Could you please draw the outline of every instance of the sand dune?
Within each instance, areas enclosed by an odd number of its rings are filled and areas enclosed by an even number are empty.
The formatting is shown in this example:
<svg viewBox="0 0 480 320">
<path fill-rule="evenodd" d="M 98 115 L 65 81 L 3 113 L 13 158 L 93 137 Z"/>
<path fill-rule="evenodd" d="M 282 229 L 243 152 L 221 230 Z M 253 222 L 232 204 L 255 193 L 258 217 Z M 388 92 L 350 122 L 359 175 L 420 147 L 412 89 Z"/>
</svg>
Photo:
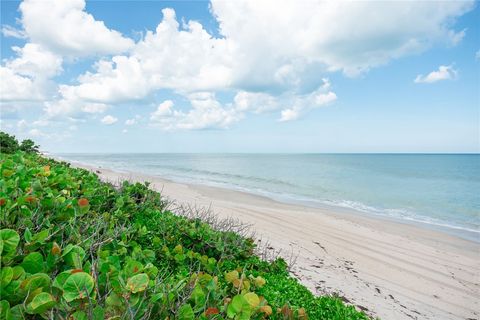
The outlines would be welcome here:
<svg viewBox="0 0 480 320">
<path fill-rule="evenodd" d="M 460 239 L 443 233 L 379 218 L 373 218 L 338 209 L 321 209 L 281 203 L 263 197 L 230 190 L 171 182 L 160 178 L 131 173 L 118 173 L 107 169 L 91 167 L 104 179 L 113 182 L 121 180 L 150 181 L 154 189 L 161 190 L 163 194 L 179 202 L 200 206 L 211 206 L 215 213 L 222 217 L 232 216 L 252 225 L 256 233 L 257 241 L 266 243 L 286 256 L 296 255 L 297 259 L 292 271 L 297 278 L 314 292 L 320 294 L 339 294 L 346 301 L 359 307 L 371 315 L 386 319 L 478 319 L 480 315 L 480 244 Z"/>
</svg>

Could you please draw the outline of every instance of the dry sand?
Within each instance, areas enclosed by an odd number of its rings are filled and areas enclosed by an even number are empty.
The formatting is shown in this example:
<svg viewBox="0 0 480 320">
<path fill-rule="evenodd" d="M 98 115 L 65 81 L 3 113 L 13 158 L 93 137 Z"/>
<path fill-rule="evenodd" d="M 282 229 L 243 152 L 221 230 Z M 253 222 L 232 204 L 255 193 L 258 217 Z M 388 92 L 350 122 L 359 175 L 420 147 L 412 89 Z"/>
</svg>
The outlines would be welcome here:
<svg viewBox="0 0 480 320">
<path fill-rule="evenodd" d="M 120 173 L 102 168 L 85 167 L 97 172 L 102 179 L 115 183 L 123 180 L 152 182 L 151 187 L 177 202 L 200 206 L 209 206 L 221 217 L 232 216 L 252 225 L 260 241 L 267 242 L 288 257 L 292 252 L 298 257 L 291 273 L 316 294 L 339 294 L 345 300 L 372 315 L 385 319 L 480 319 L 480 244 L 468 241 L 436 231 L 379 218 L 374 218 L 337 209 L 322 209 L 281 203 L 264 197 L 225 189 L 172 182 L 161 178 L 134 173 Z"/>
</svg>

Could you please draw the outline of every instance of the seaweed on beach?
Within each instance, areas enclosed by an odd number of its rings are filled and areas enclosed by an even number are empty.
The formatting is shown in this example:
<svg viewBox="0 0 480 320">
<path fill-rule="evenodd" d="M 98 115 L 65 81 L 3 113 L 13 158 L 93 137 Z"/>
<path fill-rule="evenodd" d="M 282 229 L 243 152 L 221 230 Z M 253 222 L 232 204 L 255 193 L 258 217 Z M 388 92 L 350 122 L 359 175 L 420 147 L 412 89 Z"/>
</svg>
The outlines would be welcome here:
<svg viewBox="0 0 480 320">
<path fill-rule="evenodd" d="M 124 182 L 118 186 L 102 182 L 96 174 L 83 169 L 72 168 L 68 163 L 48 159 L 36 153 L 37 147 L 30 141 L 22 146 L 7 140 L 14 137 L 2 135 L 0 163 L 0 252 L 1 256 L 0 319 L 270 319 L 369 319 L 364 313 L 346 305 L 338 297 L 316 297 L 288 273 L 287 263 L 278 257 L 273 261 L 267 261 L 255 254 L 256 247 L 245 226 L 233 220 L 219 220 L 195 208 L 177 208 L 146 184 Z"/>
</svg>

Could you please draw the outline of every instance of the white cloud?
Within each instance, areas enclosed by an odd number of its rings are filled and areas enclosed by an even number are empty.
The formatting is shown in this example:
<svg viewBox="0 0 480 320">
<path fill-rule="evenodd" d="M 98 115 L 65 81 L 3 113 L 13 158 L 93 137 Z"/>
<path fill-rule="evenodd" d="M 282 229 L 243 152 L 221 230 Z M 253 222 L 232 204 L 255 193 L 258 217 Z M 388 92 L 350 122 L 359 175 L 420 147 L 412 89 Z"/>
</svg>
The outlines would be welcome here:
<svg viewBox="0 0 480 320">
<path fill-rule="evenodd" d="M 111 125 L 117 122 L 118 120 L 119 119 L 115 117 L 110 115 L 107 115 L 101 119 L 101 121 L 102 123 L 107 125 Z"/>
<path fill-rule="evenodd" d="M 157 109 L 151 114 L 150 119 L 151 120 L 155 122 L 160 122 L 167 117 L 170 117 L 173 113 L 172 109 L 175 103 L 171 100 L 166 100 L 164 101 L 158 105 Z"/>
<path fill-rule="evenodd" d="M 2 27 L 1 31 L 4 37 L 11 37 L 21 39 L 26 39 L 27 37 L 26 33 L 22 30 L 17 29 L 9 25 L 2 25 Z"/>
<path fill-rule="evenodd" d="M 36 128 L 29 130 L 28 134 L 34 137 L 45 137 L 46 135 L 45 133 L 40 130 Z"/>
<path fill-rule="evenodd" d="M 175 17 L 175 12 L 171 9 L 163 9 L 163 19 L 154 32 L 148 30 L 143 40 L 136 44 L 129 55 L 114 56 L 111 60 L 102 60 L 96 63 L 94 73 L 88 72 L 78 78 L 79 84 L 75 86 L 69 86 L 69 93 L 72 98 L 107 103 L 113 103 L 143 99 L 156 90 L 165 89 L 171 89 L 184 92 L 215 89 L 220 89 L 228 87 L 231 80 L 231 69 L 229 65 L 232 57 L 228 52 L 226 39 L 215 39 L 205 31 L 199 23 L 191 21 L 186 24 L 186 29 L 181 29 Z"/>
<path fill-rule="evenodd" d="M 220 31 L 236 50 L 236 60 L 241 68 L 236 68 L 237 81 L 244 82 L 253 76 L 253 86 L 269 85 L 276 77 L 291 79 L 294 83 L 313 67 L 319 68 L 317 64 L 324 65 L 329 71 L 340 70 L 349 75 L 354 75 L 406 55 L 420 52 L 437 43 L 457 44 L 463 37 L 466 31 L 455 31 L 452 27 L 454 20 L 475 6 L 475 1 L 438 2 L 418 1 L 354 1 L 280 1 L 232 1 L 212 0 L 212 9 L 220 24 Z M 254 69 L 256 74 L 251 74 Z"/>
<path fill-rule="evenodd" d="M 3 101 L 21 101 L 44 100 L 53 93 L 56 85 L 49 79 L 62 72 L 62 58 L 45 49 L 40 45 L 31 43 L 27 43 L 24 47 L 12 47 L 18 57 L 5 60 L 4 66 L 0 66 L 0 74 L 2 81 L 0 88 L 0 99 Z"/>
<path fill-rule="evenodd" d="M 99 102 L 104 103 L 113 103 L 141 99 L 148 95 L 151 91 L 152 85 L 148 76 L 143 70 L 141 65 L 135 57 L 115 56 L 111 61 L 101 60 L 95 64 L 96 72 L 92 73 L 88 72 L 82 75 L 78 79 L 80 84 L 76 86 L 65 86 L 63 91 L 68 91 L 70 98 L 74 97 L 79 99 Z"/>
<path fill-rule="evenodd" d="M 34 100 L 45 101 L 52 99 L 56 92 L 57 84 L 50 79 L 62 72 L 63 55 L 76 56 L 83 56 L 95 54 L 106 54 L 123 52 L 134 45 L 133 41 L 124 37 L 116 31 L 110 30 L 101 21 L 97 21 L 89 14 L 84 11 L 85 7 L 85 0 L 57 1 L 24 0 L 20 5 L 22 16 L 21 22 L 24 30 L 19 30 L 8 25 L 2 25 L 2 32 L 4 36 L 30 39 L 23 47 L 11 47 L 18 57 L 7 59 L 1 67 L 0 72 L 2 79 L 2 85 L 0 91 L 0 100 L 5 101 L 30 101 Z M 81 103 L 79 98 L 74 101 L 66 101 L 48 102 L 47 110 L 52 110 L 52 105 L 65 106 L 74 103 L 79 108 L 86 112 L 103 112 L 106 107 L 102 108 L 98 105 Z M 71 112 L 75 108 L 69 105 L 65 113 Z M 56 114 L 63 113 L 60 108 L 56 108 Z"/>
<path fill-rule="evenodd" d="M 458 71 L 454 69 L 452 65 L 448 66 L 440 65 L 437 71 L 433 71 L 426 75 L 418 75 L 414 80 L 415 83 L 432 83 L 443 80 L 451 80 L 456 79 L 458 72 Z"/>
<path fill-rule="evenodd" d="M 85 0 L 71 0 L 67 1 L 57 0 L 50 1 L 40 0 L 24 0 L 20 5 L 20 10 L 22 14 L 21 22 L 29 39 L 33 42 L 41 44 L 54 52 L 64 55 L 79 56 L 83 56 L 101 54 L 108 54 L 124 52 L 133 46 L 134 42 L 130 39 L 123 37 L 119 32 L 110 29 L 105 26 L 104 22 L 95 20 L 93 16 L 85 11 Z"/>
<path fill-rule="evenodd" d="M 283 122 L 288 121 L 296 120 L 303 114 L 312 109 L 321 107 L 329 104 L 337 100 L 337 96 L 334 92 L 330 90 L 330 83 L 328 79 L 323 79 L 324 82 L 323 85 L 313 92 L 303 96 L 295 96 L 290 99 L 291 107 L 286 108 L 281 111 L 281 116 L 279 120 Z"/>
<path fill-rule="evenodd" d="M 45 119 L 49 119 L 65 117 L 81 117 L 81 113 L 92 114 L 99 114 L 103 113 L 110 108 L 110 105 L 97 102 L 91 102 L 87 100 L 83 100 L 77 97 L 70 86 L 60 85 L 58 92 L 62 98 L 58 100 L 44 102 Z"/>
<path fill-rule="evenodd" d="M 476 52 L 475 57 L 478 61 L 479 59 L 480 61 L 480 49 Z"/>
<path fill-rule="evenodd" d="M 173 102 L 164 101 L 150 117 L 152 123 L 165 129 L 227 128 L 250 113 L 279 112 L 281 122 L 296 119 L 312 109 L 329 104 L 337 99 L 337 95 L 329 88 L 329 82 L 322 78 L 330 72 L 340 71 L 350 76 L 354 76 L 404 56 L 421 52 L 435 45 L 455 45 L 463 39 L 466 30 L 454 30 L 455 19 L 474 7 L 475 1 L 439 2 L 403 2 L 267 1 L 212 1 L 210 9 L 219 23 L 221 36 L 217 38 L 208 33 L 199 22 L 191 21 L 179 23 L 172 9 L 162 9 L 163 17 L 154 31 L 146 31 L 145 36 L 136 43 L 109 28 L 85 11 L 85 0 L 55 1 L 25 0 L 20 6 L 23 31 L 5 25 L 1 31 L 12 36 L 27 36 L 30 42 L 23 48 L 16 48 L 18 58 L 9 60 L 0 70 L 2 76 L 8 83 L 2 87 L 2 100 L 30 99 L 45 100 L 45 118 L 66 117 L 80 117 L 84 113 L 104 113 L 111 105 L 132 101 L 145 104 L 155 102 L 155 93 L 161 90 L 169 90 L 186 98 L 190 104 L 177 109 Z M 94 66 L 93 71 L 83 72 L 74 84 L 56 86 L 49 80 L 61 71 L 62 57 L 83 57 L 93 55 L 104 55 Z M 232 102 L 220 103 L 214 94 L 221 90 L 235 94 Z M 130 118 L 124 124 L 133 125 L 136 121 Z M 453 68 L 446 71 L 452 77 Z"/>
<path fill-rule="evenodd" d="M 104 113 L 110 106 L 106 104 L 100 103 L 88 103 L 84 105 L 81 108 L 82 111 L 88 113 Z"/>
<path fill-rule="evenodd" d="M 216 98 L 214 93 L 210 92 L 201 92 L 191 93 L 186 96 L 190 102 L 191 108 L 188 112 L 181 111 L 174 108 L 176 104 L 171 100 L 166 100 L 158 105 L 157 109 L 150 115 L 150 123 L 165 130 L 218 128 L 223 129 L 228 128 L 245 117 L 247 113 L 277 112 L 279 109 L 281 114 L 280 121 L 289 121 L 297 119 L 310 110 L 316 108 L 330 104 L 337 99 L 336 94 L 331 90 L 329 80 L 324 78 L 323 84 L 311 93 L 300 95 L 291 92 L 287 92 L 278 96 L 271 95 L 266 93 L 259 93 L 243 91 L 237 93 L 234 98 L 232 103 L 222 105 Z"/>
<path fill-rule="evenodd" d="M 318 93 L 314 93 L 307 96 L 307 97 L 295 99 L 292 107 L 285 109 L 281 111 L 281 117 L 278 121 L 290 121 L 298 119 L 303 113 L 310 109 L 311 109 L 326 105 L 336 100 L 337 98 L 336 94 L 332 92 L 324 93 Z"/>
<path fill-rule="evenodd" d="M 1 66 L 0 69 L 0 77 L 2 80 L 2 84 L 0 87 L 0 97 L 2 101 L 31 100 L 40 100 L 44 97 L 41 92 L 40 88 L 35 85 L 32 79 L 17 74 L 12 70 L 8 68 Z"/>
<path fill-rule="evenodd" d="M 125 121 L 125 125 L 130 126 L 132 126 L 138 123 L 138 121 L 142 118 L 138 115 L 134 115 L 136 116 L 130 119 L 128 119 Z"/>
<path fill-rule="evenodd" d="M 256 113 L 269 112 L 281 110 L 281 114 L 280 121 L 290 121 L 298 118 L 305 113 L 312 109 L 327 105 L 333 102 L 337 99 L 337 95 L 331 90 L 331 85 L 329 79 L 323 77 L 322 84 L 315 90 L 306 94 L 301 94 L 289 92 L 284 93 L 278 96 L 274 96 L 266 93 L 239 92 L 234 98 L 233 104 L 238 112 L 251 112 Z"/>
<path fill-rule="evenodd" d="M 188 112 L 179 111 L 174 109 L 174 105 L 173 101 L 167 100 L 161 103 L 151 115 L 150 118 L 152 124 L 166 130 L 184 129 L 189 130 L 197 129 L 220 128 L 227 128 L 232 124 L 240 119 L 241 115 L 233 107 L 227 108 L 223 107 L 216 99 L 215 94 L 210 92 L 198 92 L 187 95 L 192 107 Z"/>
<path fill-rule="evenodd" d="M 269 94 L 261 92 L 256 92 L 240 91 L 235 95 L 234 100 L 234 105 L 237 110 L 242 112 L 249 111 L 254 113 L 258 113 L 275 110 L 279 107 L 279 103 L 277 99 L 273 96 Z"/>
<path fill-rule="evenodd" d="M 33 77 L 50 78 L 58 74 L 62 69 L 62 58 L 59 56 L 45 49 L 40 45 L 32 43 L 28 43 L 23 47 L 12 47 L 12 49 L 18 56 L 18 58 L 7 60 L 6 67 L 23 76 Z"/>
</svg>

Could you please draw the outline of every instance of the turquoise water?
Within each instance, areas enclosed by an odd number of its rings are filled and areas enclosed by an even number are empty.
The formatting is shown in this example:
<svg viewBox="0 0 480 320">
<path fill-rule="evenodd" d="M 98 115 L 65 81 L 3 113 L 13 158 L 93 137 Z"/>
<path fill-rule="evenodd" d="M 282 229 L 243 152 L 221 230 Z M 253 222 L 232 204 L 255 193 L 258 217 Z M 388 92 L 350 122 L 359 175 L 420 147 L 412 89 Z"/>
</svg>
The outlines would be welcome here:
<svg viewBox="0 0 480 320">
<path fill-rule="evenodd" d="M 119 170 L 140 172 L 159 176 L 176 181 L 210 185 L 231 188 L 267 196 L 280 201 L 300 203 L 315 206 L 335 206 L 353 209 L 363 213 L 385 216 L 439 229 L 473 240 L 480 241 L 480 155 L 380 154 L 61 154 L 62 158 Z"/>
</svg>

